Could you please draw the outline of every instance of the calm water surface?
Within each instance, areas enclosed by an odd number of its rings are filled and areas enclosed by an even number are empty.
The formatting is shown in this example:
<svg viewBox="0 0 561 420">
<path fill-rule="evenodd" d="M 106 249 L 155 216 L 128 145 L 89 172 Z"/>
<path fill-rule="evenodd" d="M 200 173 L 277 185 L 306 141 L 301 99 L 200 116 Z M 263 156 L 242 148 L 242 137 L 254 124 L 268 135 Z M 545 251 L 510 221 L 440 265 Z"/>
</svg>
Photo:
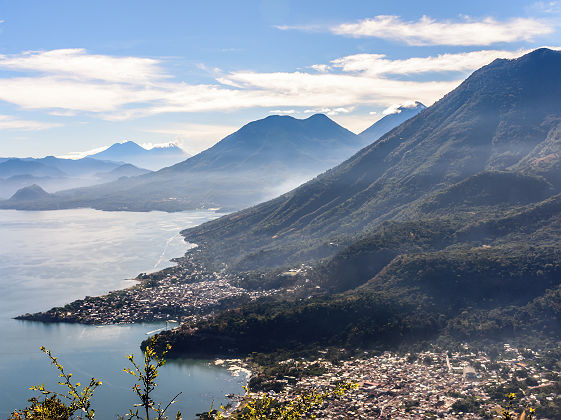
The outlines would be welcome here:
<svg viewBox="0 0 561 420">
<path fill-rule="evenodd" d="M 46 324 L 10 319 L 18 314 L 40 311 L 89 295 L 94 296 L 131 285 L 137 273 L 155 271 L 172 265 L 168 259 L 182 255 L 190 247 L 181 238 L 179 231 L 217 217 L 214 212 L 149 213 L 105 212 L 87 209 L 38 212 L 0 210 L 0 418 L 6 418 L 14 408 L 22 408 L 33 393 L 27 389 L 31 385 L 51 382 L 55 388 L 57 371 L 39 350 L 41 345 L 51 349 L 77 382 L 87 383 L 93 375 L 104 382 L 93 397 L 97 419 L 112 419 L 117 414 L 123 414 L 136 402 L 130 388 L 134 382 L 122 370 L 127 364 L 126 355 L 134 353 L 140 361 L 139 343 L 147 337 L 145 333 L 161 326 L 157 324 L 116 325 L 99 327 L 69 324 Z M 216 367 L 206 361 L 186 360 L 169 361 L 162 369 L 155 399 L 166 403 L 178 392 L 183 392 L 172 408 L 184 412 L 184 418 L 194 418 L 194 413 L 208 409 L 211 401 L 215 399 L 215 406 L 226 402 L 225 393 L 238 393 L 246 378 L 233 376 L 225 369 Z"/>
</svg>

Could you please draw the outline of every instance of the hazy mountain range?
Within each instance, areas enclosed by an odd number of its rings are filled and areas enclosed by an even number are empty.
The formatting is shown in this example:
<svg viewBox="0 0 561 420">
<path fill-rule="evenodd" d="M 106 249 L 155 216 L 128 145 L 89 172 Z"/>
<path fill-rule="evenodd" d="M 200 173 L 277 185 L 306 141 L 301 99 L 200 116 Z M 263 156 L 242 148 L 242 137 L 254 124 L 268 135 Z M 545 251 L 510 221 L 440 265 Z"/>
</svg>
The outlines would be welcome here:
<svg viewBox="0 0 561 420">
<path fill-rule="evenodd" d="M 302 120 L 287 116 L 271 116 L 248 124 L 201 153 L 174 165 L 146 175 L 119 179 L 111 183 L 64 191 L 30 200 L 11 200 L 0 203 L 0 207 L 24 209 L 46 209 L 88 207 L 106 210 L 158 210 L 173 211 L 200 208 L 243 208 L 274 197 L 295 187 L 341 162 L 371 142 L 372 135 L 380 130 L 377 123 L 370 128 L 368 136 L 357 135 L 345 129 L 324 115 L 318 114 Z M 143 148 L 131 142 L 114 145 L 106 150 L 90 157 L 134 161 L 135 152 L 144 157 Z M 424 107 L 420 104 L 414 108 L 403 110 L 399 113 L 388 115 L 379 122 L 384 130 L 394 128 L 406 116 L 419 112 Z"/>
<path fill-rule="evenodd" d="M 34 184 L 51 193 L 67 189 L 90 186 L 114 181 L 122 177 L 132 177 L 148 173 L 153 169 L 160 169 L 186 159 L 191 156 L 174 144 L 163 147 L 157 147 L 146 149 L 132 141 L 127 141 L 122 143 L 116 143 L 102 151 L 79 159 L 67 159 L 50 156 L 38 159 L 30 158 L 0 158 L 0 197 L 10 198 L 18 189 Z M 21 194 L 13 202 L 34 201 L 40 197 L 31 200 L 32 195 Z M 48 196 L 40 195 L 44 199 Z"/>
<path fill-rule="evenodd" d="M 102 161 L 90 158 L 84 158 L 76 160 L 58 158 L 49 156 L 41 159 L 27 158 L 6 158 L 0 159 L 0 197 L 10 197 L 19 189 L 33 184 L 37 184 L 47 191 L 53 192 L 65 189 L 92 185 L 115 180 L 123 176 L 137 176 L 150 171 L 119 162 Z"/>
</svg>

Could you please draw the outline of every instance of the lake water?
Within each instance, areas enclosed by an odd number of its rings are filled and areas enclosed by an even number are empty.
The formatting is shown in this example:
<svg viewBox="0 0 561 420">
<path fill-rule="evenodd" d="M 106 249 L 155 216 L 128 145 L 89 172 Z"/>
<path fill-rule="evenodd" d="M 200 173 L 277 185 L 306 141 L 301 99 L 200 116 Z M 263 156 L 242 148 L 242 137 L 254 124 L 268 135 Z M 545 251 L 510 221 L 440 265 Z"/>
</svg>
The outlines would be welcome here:
<svg viewBox="0 0 561 420">
<path fill-rule="evenodd" d="M 118 414 L 125 414 L 136 401 L 131 389 L 133 378 L 121 371 L 128 366 L 127 353 L 141 361 L 140 342 L 147 337 L 145 333 L 163 326 L 158 324 L 91 326 L 71 324 L 48 324 L 10 319 L 19 314 L 46 310 L 88 295 L 94 296 L 131 285 L 131 281 L 138 273 L 155 271 L 172 265 L 168 259 L 183 255 L 190 245 L 184 242 L 178 231 L 218 217 L 211 211 L 168 213 L 103 212 L 89 209 L 38 212 L 0 210 L 0 418 L 6 418 L 13 409 L 25 407 L 33 392 L 28 390 L 29 386 L 44 382 L 56 389 L 57 371 L 39 349 L 42 345 L 52 350 L 76 382 L 87 383 L 93 375 L 104 383 L 97 389 L 93 400 L 97 419 L 112 419 Z M 161 370 L 154 399 L 165 404 L 178 392 L 182 392 L 171 409 L 182 411 L 185 419 L 194 418 L 194 413 L 208 409 L 213 399 L 215 406 L 228 401 L 223 396 L 228 393 L 239 393 L 246 377 L 233 376 L 224 368 L 214 366 L 208 361 L 186 359 L 169 361 Z"/>
</svg>

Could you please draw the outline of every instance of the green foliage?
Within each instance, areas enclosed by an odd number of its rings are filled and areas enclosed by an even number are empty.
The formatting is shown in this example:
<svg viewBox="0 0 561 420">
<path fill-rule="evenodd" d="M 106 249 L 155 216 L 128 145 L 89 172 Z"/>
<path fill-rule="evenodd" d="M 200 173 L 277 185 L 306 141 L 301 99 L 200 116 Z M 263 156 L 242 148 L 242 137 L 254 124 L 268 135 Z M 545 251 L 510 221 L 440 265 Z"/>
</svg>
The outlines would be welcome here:
<svg viewBox="0 0 561 420">
<path fill-rule="evenodd" d="M 518 419 L 513 411 L 513 404 L 515 400 L 516 396 L 514 393 L 510 393 L 505 395 L 505 396 L 508 401 L 506 408 L 502 411 L 501 416 L 501 420 L 516 420 Z M 528 408 L 528 414 L 523 417 L 519 418 L 527 420 L 534 420 L 535 409 L 531 408 Z M 526 413 L 526 410 L 523 411 Z"/>
<path fill-rule="evenodd" d="M 66 393 L 59 392 L 46 389 L 44 384 L 33 386 L 29 389 L 39 392 L 44 395 L 44 399 L 40 401 L 37 397 L 30 398 L 31 406 L 20 411 L 15 411 L 10 418 L 17 419 L 31 419 L 35 420 L 50 419 L 60 419 L 81 418 L 82 414 L 87 419 L 91 420 L 95 417 L 95 412 L 91 405 L 91 399 L 96 388 L 103 383 L 95 378 L 91 378 L 90 383 L 80 391 L 81 384 L 79 382 L 74 384 L 71 382 L 72 373 L 66 373 L 63 366 L 58 362 L 57 358 L 52 355 L 51 351 L 42 346 L 41 349 L 49 358 L 51 362 L 59 371 L 59 377 L 62 379 L 57 383 L 66 388 Z M 73 417 L 78 411 L 79 417 Z"/>
<path fill-rule="evenodd" d="M 31 390 L 37 391 L 44 395 L 44 399 L 40 400 L 35 397 L 29 399 L 30 406 L 22 410 L 15 410 L 9 420 L 47 420 L 94 419 L 95 412 L 91 405 L 91 399 L 96 388 L 103 383 L 99 380 L 92 378 L 89 384 L 80 391 L 81 383 L 73 384 L 71 380 L 72 374 L 66 373 L 63 367 L 50 351 L 41 346 L 42 351 L 50 358 L 52 364 L 57 367 L 61 379 L 58 383 L 68 389 L 66 394 L 46 389 L 44 385 L 32 386 Z M 164 365 L 166 361 L 164 357 L 170 348 L 169 343 L 161 353 L 157 353 L 157 337 L 153 335 L 144 352 L 144 362 L 143 366 L 136 363 L 132 354 L 127 357 L 134 369 L 124 368 L 124 371 L 135 377 L 138 382 L 131 388 L 140 399 L 140 404 L 135 404 L 134 409 L 129 409 L 129 413 L 122 418 L 133 418 L 141 420 L 150 420 L 150 416 L 153 412 L 156 420 L 166 420 L 166 410 L 174 403 L 179 393 L 164 407 L 160 404 L 156 404 L 152 398 L 152 393 L 157 385 L 158 369 Z M 145 418 L 140 416 L 138 407 L 144 409 Z M 177 411 L 176 419 L 181 419 L 181 413 Z"/>
<path fill-rule="evenodd" d="M 308 416 L 314 418 L 313 410 L 321 407 L 326 399 L 330 398 L 341 397 L 350 390 L 358 388 L 358 385 L 348 382 L 342 382 L 337 384 L 333 391 L 320 393 L 313 391 L 300 395 L 294 400 L 286 402 L 280 402 L 266 393 L 261 394 L 255 397 L 251 396 L 247 397 L 241 409 L 236 410 L 234 413 L 228 413 L 224 406 L 221 411 L 211 409 L 208 413 L 204 413 L 199 416 L 203 419 L 222 419 L 229 415 L 234 419 L 239 420 L 296 420 L 304 418 Z M 243 388 L 249 392 L 247 387 Z"/>
<path fill-rule="evenodd" d="M 134 355 L 128 355 L 127 357 L 134 369 L 124 368 L 124 372 L 134 376 L 137 380 L 132 389 L 141 402 L 135 405 L 135 410 L 130 409 L 127 417 L 141 419 L 138 407 L 141 407 L 144 411 L 145 416 L 144 420 L 149 420 L 152 412 L 156 415 L 155 419 L 160 420 L 166 419 L 165 413 L 170 406 L 181 393 L 177 394 L 163 409 L 160 403 L 156 405 L 151 395 L 157 385 L 156 380 L 158 373 L 158 369 L 163 366 L 166 362 L 164 357 L 171 347 L 168 343 L 160 355 L 157 351 L 157 336 L 152 336 L 149 345 L 146 346 L 144 353 L 144 362 L 143 366 L 139 365 L 134 359 Z M 181 413 L 177 412 L 176 418 L 180 419 Z"/>
<path fill-rule="evenodd" d="M 11 415 L 10 420 L 22 420 L 26 419 L 41 420 L 47 420 L 54 419 L 67 420 L 72 418 L 73 412 L 68 406 L 55 395 L 51 395 L 50 397 L 46 397 L 40 401 L 36 396 L 28 400 L 31 404 L 29 407 L 22 410 L 16 410 Z"/>
<path fill-rule="evenodd" d="M 249 391 L 272 391 L 277 392 L 281 391 L 287 379 L 290 384 L 297 382 L 298 378 L 313 376 L 320 376 L 327 372 L 327 368 L 320 363 L 316 362 L 304 366 L 294 361 L 283 361 L 282 363 L 262 361 L 259 365 L 260 372 L 252 377 L 248 384 Z"/>
<path fill-rule="evenodd" d="M 459 399 L 453 403 L 452 408 L 455 412 L 474 413 L 478 413 L 480 408 L 481 403 L 479 399 L 472 396 L 468 396 L 463 398 Z"/>
<path fill-rule="evenodd" d="M 414 408 L 419 406 L 421 401 L 414 399 L 410 400 L 405 400 L 403 403 L 406 412 L 411 412 Z"/>
</svg>

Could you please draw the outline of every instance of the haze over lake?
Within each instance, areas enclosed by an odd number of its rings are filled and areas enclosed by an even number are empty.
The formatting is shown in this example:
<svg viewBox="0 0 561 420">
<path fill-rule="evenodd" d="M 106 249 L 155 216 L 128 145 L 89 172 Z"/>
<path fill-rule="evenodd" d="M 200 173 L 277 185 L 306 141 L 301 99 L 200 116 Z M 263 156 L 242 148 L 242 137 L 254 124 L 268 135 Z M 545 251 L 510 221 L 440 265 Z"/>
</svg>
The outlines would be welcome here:
<svg viewBox="0 0 561 420">
<path fill-rule="evenodd" d="M 131 279 L 141 272 L 155 271 L 172 265 L 170 258 L 181 256 L 191 245 L 185 243 L 179 234 L 180 230 L 217 217 L 216 213 L 208 211 L 173 213 L 152 212 L 148 213 L 104 212 L 88 209 L 40 212 L 0 211 L 0 329 L 0 375 L 3 379 L 0 384 L 0 417 L 5 418 L 14 408 L 22 408 L 33 394 L 27 387 L 44 382 L 56 382 L 57 373 L 39 349 L 42 344 L 53 351 L 76 380 L 85 383 L 94 375 L 103 381 L 94 398 L 97 418 L 113 418 L 116 413 L 124 414 L 135 401 L 130 388 L 132 381 L 121 369 L 127 365 L 126 355 L 133 352 L 140 358 L 139 343 L 147 337 L 144 333 L 162 326 L 158 324 L 117 325 L 100 327 L 71 324 L 47 324 L 12 320 L 14 316 L 27 312 L 42 311 L 88 295 L 94 296 L 131 285 Z M 179 360 L 168 363 L 162 370 L 157 398 L 166 404 L 177 392 L 183 392 L 173 409 L 182 411 L 185 418 L 210 406 L 211 401 L 225 402 L 224 393 L 239 392 L 245 378 L 232 376 L 227 370 L 209 365 L 207 361 Z"/>
</svg>

